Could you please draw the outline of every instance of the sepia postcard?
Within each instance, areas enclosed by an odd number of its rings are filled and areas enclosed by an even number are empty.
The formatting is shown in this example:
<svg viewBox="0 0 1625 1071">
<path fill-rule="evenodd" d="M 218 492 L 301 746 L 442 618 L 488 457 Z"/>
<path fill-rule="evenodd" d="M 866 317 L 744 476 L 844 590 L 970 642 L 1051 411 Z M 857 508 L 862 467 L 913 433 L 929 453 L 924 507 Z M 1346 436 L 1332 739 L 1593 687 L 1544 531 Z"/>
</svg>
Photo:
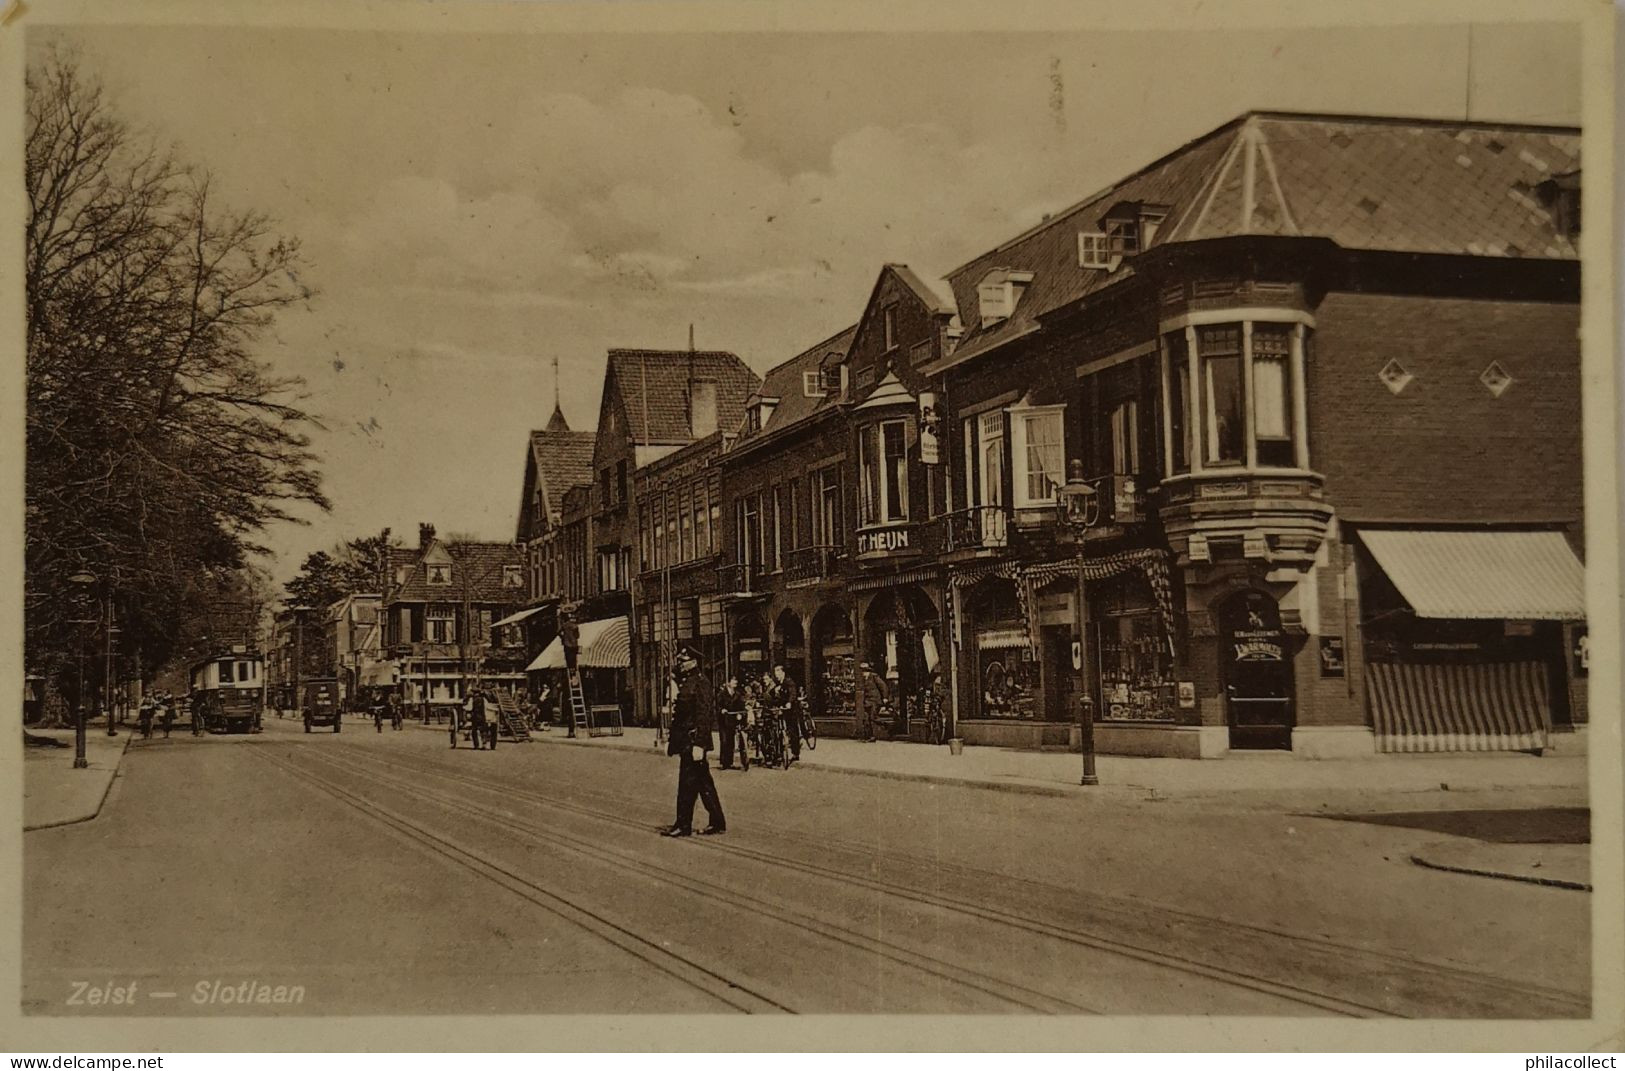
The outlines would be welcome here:
<svg viewBox="0 0 1625 1071">
<path fill-rule="evenodd" d="M 24 728 L 7 742 L 0 1037 L 20 1052 L 669 1049 L 1618 1051 L 1625 1026 L 1621 787 L 1614 11 L 1607 2 L 1405 4 L 299 3 L 12 3 L 0 15 L 0 141 L 8 150 L 0 244 L 6 569 L 0 681 Z"/>
</svg>

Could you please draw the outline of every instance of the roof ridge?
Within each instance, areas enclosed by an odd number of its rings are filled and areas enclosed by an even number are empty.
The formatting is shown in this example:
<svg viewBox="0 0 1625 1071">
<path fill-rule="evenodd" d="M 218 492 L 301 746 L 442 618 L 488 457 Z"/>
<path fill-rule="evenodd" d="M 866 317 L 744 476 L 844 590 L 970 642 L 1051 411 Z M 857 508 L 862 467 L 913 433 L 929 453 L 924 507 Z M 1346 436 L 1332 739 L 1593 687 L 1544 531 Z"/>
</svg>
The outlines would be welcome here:
<svg viewBox="0 0 1625 1071">
<path fill-rule="evenodd" d="M 844 335 L 857 329 L 860 324 L 854 323 L 811 345 L 800 351 L 793 356 L 765 370 L 762 374 L 764 384 L 768 376 L 785 369 L 811 355 L 814 351 L 822 348 L 832 343 Z"/>
<path fill-rule="evenodd" d="M 1281 121 L 1332 122 L 1351 122 L 1381 125 L 1413 126 L 1417 125 L 1436 126 L 1445 128 L 1480 127 L 1492 129 L 1568 133 L 1580 134 L 1582 127 L 1566 124 L 1546 124 L 1512 120 L 1454 118 L 1362 113 L 1306 112 L 1278 109 L 1253 109 L 1243 114 L 1242 119 L 1253 118 Z"/>
</svg>

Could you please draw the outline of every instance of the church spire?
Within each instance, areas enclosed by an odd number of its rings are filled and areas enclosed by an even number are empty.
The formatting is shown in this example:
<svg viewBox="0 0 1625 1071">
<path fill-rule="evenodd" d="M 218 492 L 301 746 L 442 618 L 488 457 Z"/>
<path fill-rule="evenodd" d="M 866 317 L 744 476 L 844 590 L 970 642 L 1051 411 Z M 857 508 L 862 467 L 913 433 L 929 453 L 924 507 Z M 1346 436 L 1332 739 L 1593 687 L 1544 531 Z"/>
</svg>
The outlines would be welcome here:
<svg viewBox="0 0 1625 1071">
<path fill-rule="evenodd" d="M 546 432 L 568 432 L 570 428 L 562 411 L 559 399 L 559 362 L 556 354 L 552 359 L 554 379 L 555 406 L 551 417 L 546 427 Z"/>
</svg>

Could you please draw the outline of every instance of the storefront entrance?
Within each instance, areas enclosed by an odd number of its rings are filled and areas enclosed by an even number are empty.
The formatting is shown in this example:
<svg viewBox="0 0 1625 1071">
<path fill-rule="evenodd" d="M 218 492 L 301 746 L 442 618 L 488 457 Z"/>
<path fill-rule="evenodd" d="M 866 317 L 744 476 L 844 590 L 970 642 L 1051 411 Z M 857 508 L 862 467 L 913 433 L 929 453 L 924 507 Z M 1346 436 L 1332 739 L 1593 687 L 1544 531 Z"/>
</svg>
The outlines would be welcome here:
<svg viewBox="0 0 1625 1071">
<path fill-rule="evenodd" d="M 1220 663 L 1223 668 L 1230 748 L 1235 749 L 1290 750 L 1294 715 L 1292 668 L 1276 602 L 1263 592 L 1249 591 L 1233 597 L 1220 606 L 1219 616 Z"/>
</svg>

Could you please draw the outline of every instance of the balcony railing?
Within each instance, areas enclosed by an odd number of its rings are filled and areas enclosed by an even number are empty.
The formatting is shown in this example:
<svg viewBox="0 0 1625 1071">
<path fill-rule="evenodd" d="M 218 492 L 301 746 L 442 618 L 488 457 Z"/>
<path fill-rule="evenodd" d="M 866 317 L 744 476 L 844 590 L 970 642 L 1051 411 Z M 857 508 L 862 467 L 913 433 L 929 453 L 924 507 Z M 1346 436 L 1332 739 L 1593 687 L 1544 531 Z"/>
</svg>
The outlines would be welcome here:
<svg viewBox="0 0 1625 1071">
<path fill-rule="evenodd" d="M 942 517 L 944 536 L 944 551 L 949 552 L 971 550 L 996 550 L 1008 547 L 1010 508 L 1003 505 L 982 505 L 951 512 Z"/>
<path fill-rule="evenodd" d="M 786 555 L 785 580 L 790 583 L 815 581 L 833 576 L 844 555 L 844 548 L 832 546 L 809 546 L 790 550 Z"/>
</svg>

